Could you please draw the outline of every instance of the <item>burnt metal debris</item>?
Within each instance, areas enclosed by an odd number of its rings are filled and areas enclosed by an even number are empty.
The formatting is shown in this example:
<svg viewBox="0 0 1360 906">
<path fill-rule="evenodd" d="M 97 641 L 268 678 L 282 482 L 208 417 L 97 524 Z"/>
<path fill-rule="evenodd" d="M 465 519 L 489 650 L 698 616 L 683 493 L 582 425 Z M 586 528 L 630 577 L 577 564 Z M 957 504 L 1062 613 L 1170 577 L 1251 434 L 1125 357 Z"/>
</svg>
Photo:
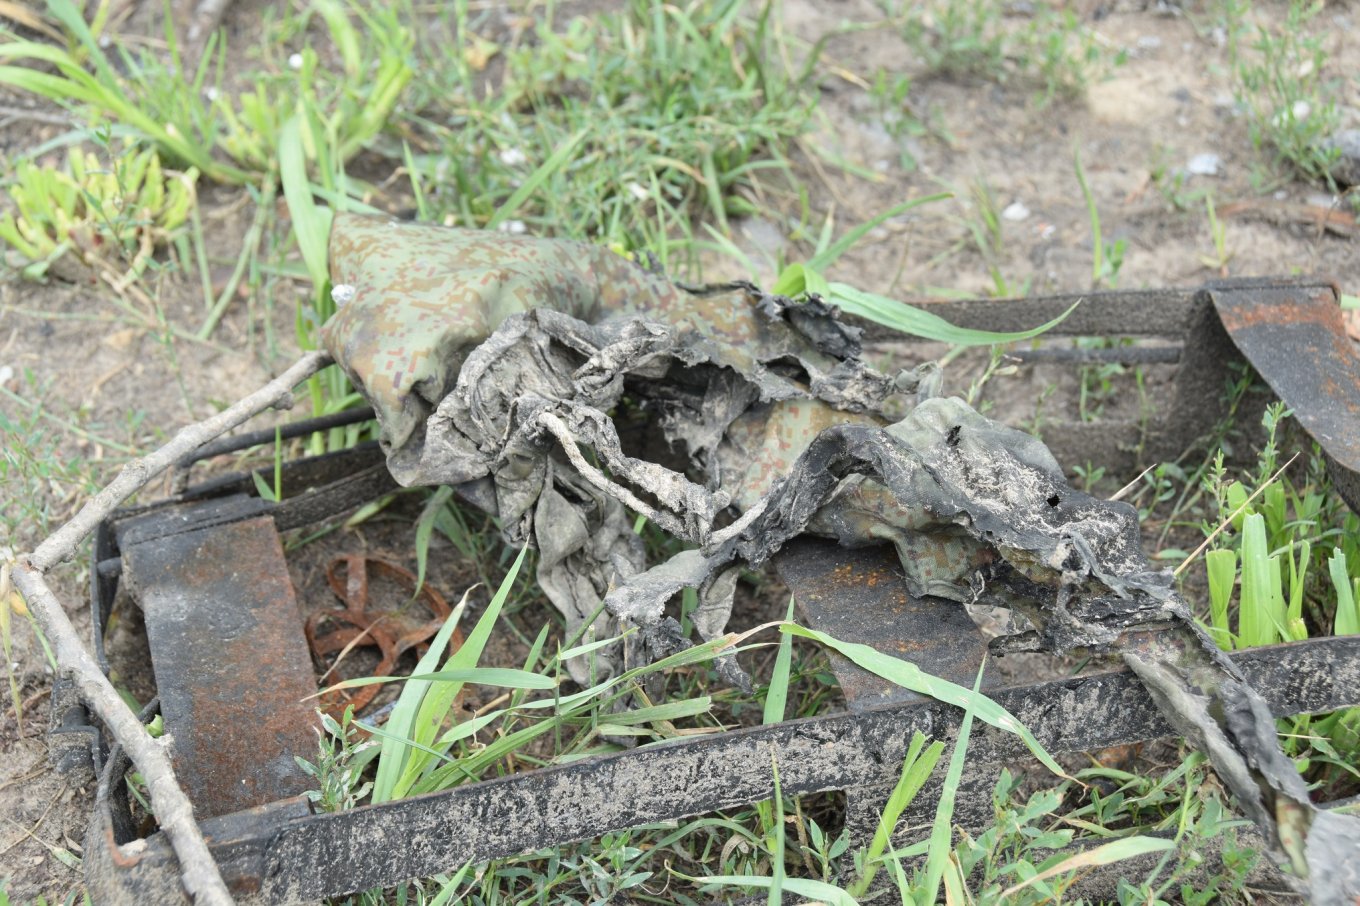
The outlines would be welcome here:
<svg viewBox="0 0 1360 906">
<path fill-rule="evenodd" d="M 380 658 L 367 674 L 376 677 L 392 677 L 401 654 L 412 649 L 423 656 L 431 639 L 452 613 L 446 601 L 432 585 L 421 583 L 408 569 L 381 558 L 355 553 L 334 558 L 327 566 L 327 580 L 332 592 L 346 605 L 340 610 L 314 610 L 303 625 L 308 646 L 318 663 L 329 665 L 322 677 L 332 683 L 349 678 L 345 672 L 336 672 L 346 654 L 355 648 L 378 647 Z M 358 715 L 381 691 L 383 684 L 371 684 L 353 689 L 335 689 L 320 697 L 320 707 L 338 721 L 349 707 Z M 375 574 L 396 582 L 407 594 L 404 607 L 384 610 L 370 609 L 369 577 Z M 455 627 L 448 647 L 451 654 L 463 644 L 462 632 Z M 424 601 L 424 614 L 414 613 L 409 605 L 418 600 Z"/>
<path fill-rule="evenodd" d="M 1097 748 L 1177 729 L 1204 749 L 1245 812 L 1260 825 L 1276 861 L 1307 880 L 1315 902 L 1343 902 L 1360 890 L 1360 870 L 1343 856 L 1360 847 L 1360 822 L 1316 808 L 1275 741 L 1272 715 L 1360 703 L 1360 641 L 1336 638 L 1224 656 L 1199 633 L 1166 577 L 1143 559 L 1133 509 L 1092 498 L 1067 486 L 1058 462 L 1098 460 L 1118 469 L 1179 455 L 1223 417 L 1220 400 L 1239 348 L 1322 446 L 1337 484 L 1354 507 L 1356 363 L 1346 340 L 1330 341 L 1337 291 L 1330 284 L 1278 281 L 1215 284 L 1197 290 L 1093 294 L 1051 333 L 1058 336 L 1155 336 L 1165 345 L 1108 350 L 1131 361 L 1178 361 L 1174 401 L 1166 417 L 1147 424 L 1051 426 L 1049 446 L 939 395 L 939 372 L 927 366 L 881 376 L 858 359 L 861 331 L 815 299 L 801 305 L 743 285 L 687 290 L 601 249 L 339 216 L 330 253 L 343 307 L 325 331 L 331 353 L 375 406 L 383 444 L 290 466 L 285 487 L 308 489 L 274 504 L 249 496 L 249 477 L 224 478 L 106 522 L 96 539 L 95 626 L 103 627 L 116 585 L 126 581 L 152 624 L 174 617 L 189 636 L 235 631 L 194 608 L 159 608 L 142 589 L 188 586 L 194 572 L 137 552 L 144 533 L 185 551 L 207 533 L 253 532 L 262 551 L 284 530 L 330 517 L 402 484 L 445 483 L 501 519 L 509 540 L 539 546 L 539 582 L 574 627 L 605 601 L 607 619 L 640 625 L 642 645 L 626 657 L 654 657 L 688 644 L 663 608 L 682 586 L 699 591 L 698 632 L 709 639 L 723 632 L 738 567 L 775 559 L 811 626 L 964 679 L 985 650 L 960 601 L 1000 602 L 1027 617 L 1028 630 L 993 641 L 993 650 L 1118 651 L 1133 670 L 993 693 L 1054 752 Z M 238 897 L 280 903 L 370 887 L 629 826 L 748 803 L 770 796 L 769 754 L 777 755 L 786 793 L 852 789 L 863 812 L 890 783 L 912 727 L 947 739 L 958 715 L 941 703 L 915 702 L 837 661 L 852 714 L 675 743 L 333 815 L 314 815 L 285 788 L 258 791 L 233 814 L 195 799 L 221 867 Z M 175 895 L 174 858 L 158 839 L 138 840 L 118 794 L 122 766 L 116 753 L 101 764 L 100 799 L 87 846 L 87 874 L 100 903 Z M 933 309 L 960 326 L 1020 330 L 1062 314 L 1074 299 L 948 302 Z M 641 407 L 686 456 L 672 468 L 627 452 L 609 413 L 623 404 Z M 697 548 L 649 567 L 631 527 L 633 510 Z M 56 713 L 55 752 L 73 762 L 90 746 L 78 714 Z M 969 748 L 977 770 L 1018 754 L 1016 739 L 989 730 Z M 212 676 L 193 676 L 169 654 L 164 691 L 191 698 Z M 301 620 L 280 651 L 303 645 Z"/>
</svg>

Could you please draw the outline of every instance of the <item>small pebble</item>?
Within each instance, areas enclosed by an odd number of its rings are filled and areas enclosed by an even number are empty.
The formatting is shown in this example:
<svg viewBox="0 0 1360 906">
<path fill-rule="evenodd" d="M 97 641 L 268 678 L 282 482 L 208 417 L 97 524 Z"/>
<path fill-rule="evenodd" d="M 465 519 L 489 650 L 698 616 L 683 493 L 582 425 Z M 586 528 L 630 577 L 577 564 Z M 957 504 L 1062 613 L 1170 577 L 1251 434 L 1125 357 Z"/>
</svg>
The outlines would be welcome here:
<svg viewBox="0 0 1360 906">
<path fill-rule="evenodd" d="M 1027 219 L 1031 214 L 1031 210 L 1020 201 L 1014 201 L 1002 211 L 1002 218 L 1008 221 L 1017 222 Z"/>
<path fill-rule="evenodd" d="M 527 226 L 523 220 L 508 220 L 499 225 L 499 231 L 513 235 L 519 235 L 527 232 Z"/>
<path fill-rule="evenodd" d="M 1152 35 L 1143 35 L 1138 38 L 1136 44 L 1139 50 L 1148 51 L 1154 51 L 1160 49 L 1162 45 L 1162 41 L 1159 37 Z"/>
<path fill-rule="evenodd" d="M 517 148 L 511 148 L 500 151 L 498 156 L 502 164 L 509 167 L 521 166 L 527 162 L 527 157 L 521 149 Z"/>
<path fill-rule="evenodd" d="M 1347 129 L 1335 133 L 1323 142 L 1322 147 L 1325 151 L 1334 149 L 1339 154 L 1331 167 L 1331 177 L 1340 185 L 1344 187 L 1360 185 L 1360 129 Z"/>
<path fill-rule="evenodd" d="M 288 64 L 291 69 L 296 70 L 300 70 L 303 65 L 303 56 L 299 53 L 292 53 L 288 59 Z"/>
<path fill-rule="evenodd" d="M 1193 175 L 1206 176 L 1216 176 L 1221 173 L 1222 163 L 1220 156 L 1212 153 L 1200 153 L 1192 157 L 1187 164 L 1186 171 Z"/>
</svg>

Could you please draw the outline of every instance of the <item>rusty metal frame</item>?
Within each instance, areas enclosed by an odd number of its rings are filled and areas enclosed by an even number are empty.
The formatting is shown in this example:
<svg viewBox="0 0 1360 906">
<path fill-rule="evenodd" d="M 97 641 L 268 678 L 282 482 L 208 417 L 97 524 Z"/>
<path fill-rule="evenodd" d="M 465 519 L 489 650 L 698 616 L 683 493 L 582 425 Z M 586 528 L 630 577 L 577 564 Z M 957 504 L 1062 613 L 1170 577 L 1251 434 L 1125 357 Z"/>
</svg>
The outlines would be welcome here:
<svg viewBox="0 0 1360 906">
<path fill-rule="evenodd" d="M 770 758 L 778 758 L 784 793 L 794 795 L 830 790 L 857 791 L 849 810 L 872 815 L 898 772 L 907 737 L 916 730 L 946 741 L 956 732 L 958 712 L 948 706 L 891 694 L 837 663 L 853 712 L 663 744 L 333 815 L 315 815 L 299 796 L 202 822 L 232 892 L 247 902 L 294 902 L 386 885 L 452 869 L 465 862 L 529 852 L 623 828 L 741 806 L 773 795 Z M 1336 424 L 1360 424 L 1360 362 L 1338 341 L 1326 306 L 1339 310 L 1335 285 L 1313 280 L 1219 282 L 1190 290 L 1093 293 L 1051 335 L 1151 337 L 1167 341 L 1157 346 L 1124 346 L 1077 355 L 1026 349 L 1028 359 L 1178 364 L 1174 398 L 1164 417 L 1150 422 L 1049 424 L 1046 440 L 1061 462 L 1101 461 L 1116 471 L 1132 473 L 1140 461 L 1171 460 L 1199 441 L 1226 413 L 1223 397 L 1235 364 L 1245 355 L 1323 448 L 1334 481 L 1348 503 L 1357 508 L 1360 432 L 1337 432 Z M 182 897 L 173 855 L 159 835 L 139 840 L 118 794 L 124 764 L 115 751 L 109 759 L 77 700 L 61 687 L 53 692 L 53 759 L 60 767 L 99 772 L 101 789 L 85 852 L 87 884 L 96 903 L 168 902 Z M 914 644 L 933 670 L 962 677 L 981 650 L 978 639 L 960 640 L 931 604 L 906 600 L 889 580 L 874 594 L 873 583 L 855 580 L 862 598 L 853 608 L 836 597 L 835 572 L 842 567 L 892 577 L 891 557 L 880 551 L 850 552 L 808 541 L 796 567 L 780 563 L 812 623 L 842 620 L 832 632 L 897 649 Z M 1082 751 L 1165 735 L 1169 730 L 1138 681 L 1122 671 L 989 692 L 1053 751 Z M 1278 715 L 1324 710 L 1360 703 L 1360 639 L 1348 636 L 1240 652 L 1233 656 Z M 285 488 L 304 490 L 280 502 L 243 507 L 240 518 L 271 517 L 278 531 L 310 525 L 396 489 L 374 444 L 286 465 Z M 254 490 L 248 472 L 185 489 L 192 461 L 274 439 L 272 430 L 212 444 L 182 466 L 174 499 L 117 513 L 96 534 L 91 586 L 96 652 L 104 665 L 102 634 L 123 567 L 116 527 Z M 1078 297 L 1055 296 L 1007 301 L 981 300 L 941 303 L 934 310 L 960 326 L 1012 331 L 1055 317 Z M 974 734 L 958 819 L 965 824 L 986 822 L 996 765 L 1026 755 L 1013 737 L 985 729 Z M 1309 362 L 1273 360 L 1271 348 L 1301 339 L 1312 350 Z M 332 419 L 288 427 L 289 437 L 336 426 Z M 901 619 L 889 626 L 873 606 L 886 606 Z M 1307 378 L 1323 367 L 1332 384 Z M 929 789 L 915 807 L 934 809 Z M 1091 712 L 1108 716 L 1099 722 L 1080 719 Z M 1261 304 L 1288 316 L 1258 313 Z"/>
</svg>

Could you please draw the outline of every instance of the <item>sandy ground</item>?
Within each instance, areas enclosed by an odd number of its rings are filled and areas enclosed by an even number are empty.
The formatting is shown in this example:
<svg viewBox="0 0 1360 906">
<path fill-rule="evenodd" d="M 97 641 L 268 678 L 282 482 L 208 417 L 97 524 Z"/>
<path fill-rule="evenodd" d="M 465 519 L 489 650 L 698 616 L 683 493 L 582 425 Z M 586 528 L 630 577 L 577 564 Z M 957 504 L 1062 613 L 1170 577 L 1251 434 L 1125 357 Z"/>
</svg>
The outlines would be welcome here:
<svg viewBox="0 0 1360 906">
<path fill-rule="evenodd" d="M 1360 287 L 1360 244 L 1291 218 L 1286 204 L 1328 204 L 1321 187 L 1291 180 L 1263 186 L 1265 158 L 1249 141 L 1246 123 L 1233 107 L 1226 58 L 1206 11 L 1118 2 L 1077 5 L 1107 47 L 1127 49 L 1129 59 L 1077 101 L 1035 107 L 1026 88 L 918 77 L 910 94 L 911 109 L 930 126 L 925 135 L 894 136 L 866 86 L 878 71 L 910 71 L 910 51 L 893 29 L 856 30 L 833 37 L 824 49 L 830 72 L 822 90 L 820 123 L 793 158 L 815 209 L 834 212 L 841 225 L 861 222 L 891 203 L 952 187 L 958 198 L 917 210 L 874 231 L 836 267 L 832 276 L 871 290 L 909 299 L 934 286 L 982 294 L 993 289 L 986 262 L 968 242 L 967 220 L 978 216 L 969 185 L 985 181 L 999 210 L 1021 204 L 1027 216 L 1004 221 L 996 265 L 1012 284 L 1040 292 L 1086 290 L 1091 284 L 1091 238 L 1087 214 L 1073 170 L 1073 149 L 1080 149 L 1108 239 L 1127 240 L 1120 287 L 1193 285 L 1215 276 L 1313 273 L 1334 276 L 1349 293 Z M 52 457 L 90 459 L 93 480 L 106 481 L 121 456 L 112 443 L 143 449 L 284 368 L 294 355 L 291 300 L 284 294 L 271 311 L 241 304 L 231 309 L 210 344 L 165 341 L 154 332 L 119 319 L 99 293 L 81 286 L 0 283 L 0 372 L 19 399 L 0 397 L 0 409 L 11 419 L 32 419 L 30 407 L 54 417 Z M 0 710 L 0 873 L 16 903 L 41 895 L 59 902 L 81 886 L 72 856 L 79 855 L 90 794 L 48 768 L 44 736 L 50 673 L 30 630 L 16 623 L 13 656 L 24 702 L 22 727 L 8 703 Z M 1212 187 L 1219 205 L 1251 200 L 1257 206 L 1223 219 L 1229 262 L 1220 270 L 1201 261 L 1215 246 L 1202 204 L 1175 211 L 1153 180 L 1154 171 L 1183 169 L 1196 154 L 1219 155 L 1220 175 L 1188 177 L 1187 188 Z M 790 33 L 811 41 L 846 24 L 880 22 L 883 12 L 868 0 L 785 0 L 782 23 Z M 204 224 L 213 248 L 234 257 L 250 214 L 227 192 L 204 192 Z M 1360 10 L 1346 3 L 1326 7 L 1334 74 L 1360 72 Z M 202 298 L 193 276 L 166 275 L 162 293 L 167 321 L 191 330 L 202 321 Z M 737 242 L 755 257 L 772 257 L 787 242 L 780 217 L 774 215 L 735 222 Z M 0 125 L 0 148 L 13 152 L 50 138 L 64 126 L 21 117 Z M 59 571 L 55 582 L 77 625 L 86 631 L 83 566 L 75 563 Z M 1046 379 L 1023 367 L 995 392 L 1000 400 L 1034 400 Z M 51 481 L 49 508 L 53 521 L 69 514 L 85 492 L 79 481 Z M 844 173 L 810 152 L 816 146 L 878 175 L 873 181 Z M 258 5 L 244 4 L 228 13 L 228 27 L 248 34 Z M 32 522 L 1 544 L 23 551 L 39 538 Z M 994 414 L 1021 424 L 1033 417 L 1033 408 L 1019 403 Z M 1345 104 L 1358 105 L 1354 81 L 1342 91 Z M 5 507 L 20 506 L 9 486 L 0 491 Z M 966 387 L 968 377 L 950 375 L 951 388 Z M 716 263 L 709 278 L 729 275 Z"/>
</svg>

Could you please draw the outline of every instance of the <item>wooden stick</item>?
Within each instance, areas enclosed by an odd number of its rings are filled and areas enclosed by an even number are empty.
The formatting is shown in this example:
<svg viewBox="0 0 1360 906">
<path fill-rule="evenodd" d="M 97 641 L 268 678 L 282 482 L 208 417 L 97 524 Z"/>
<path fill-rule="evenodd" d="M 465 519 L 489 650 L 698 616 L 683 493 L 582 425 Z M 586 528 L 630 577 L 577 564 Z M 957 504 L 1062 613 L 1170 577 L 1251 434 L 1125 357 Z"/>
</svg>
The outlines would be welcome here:
<svg viewBox="0 0 1360 906">
<path fill-rule="evenodd" d="M 53 649 L 60 670 L 72 677 L 81 698 L 125 749 L 146 782 L 153 810 L 179 861 L 186 894 L 197 904 L 227 906 L 233 902 L 194 818 L 192 806 L 175 776 L 166 741 L 152 738 L 86 651 L 62 606 L 44 579 L 45 572 L 72 556 L 81 543 L 99 523 L 158 474 L 198 448 L 219 437 L 266 409 L 292 407 L 292 388 L 332 362 L 328 354 L 311 351 L 275 379 L 218 414 L 183 429 L 158 450 L 129 464 L 72 518 L 29 555 L 20 555 L 9 571 L 15 588 L 22 594 Z"/>
</svg>

